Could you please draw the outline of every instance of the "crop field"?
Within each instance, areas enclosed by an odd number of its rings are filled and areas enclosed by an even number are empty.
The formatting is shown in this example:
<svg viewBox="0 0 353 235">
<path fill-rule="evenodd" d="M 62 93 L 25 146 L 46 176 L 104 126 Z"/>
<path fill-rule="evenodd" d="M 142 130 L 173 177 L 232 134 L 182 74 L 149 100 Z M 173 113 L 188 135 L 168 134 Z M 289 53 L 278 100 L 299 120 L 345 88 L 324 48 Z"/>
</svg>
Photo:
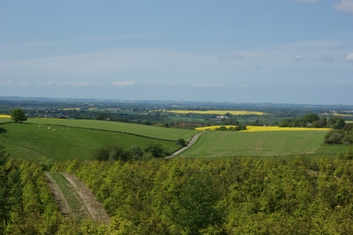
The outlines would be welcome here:
<svg viewBox="0 0 353 235">
<path fill-rule="evenodd" d="M 193 158 L 200 157 L 238 156 L 259 156 L 268 157 L 283 156 L 305 154 L 315 154 L 336 155 L 341 151 L 343 152 L 347 150 L 348 146 L 331 146 L 323 145 L 323 141 L 324 135 L 328 132 L 322 131 L 279 131 L 257 132 L 245 132 L 223 131 L 212 131 L 202 135 L 193 147 L 180 154 L 180 156 Z"/>
<path fill-rule="evenodd" d="M 161 144 L 171 152 L 176 151 L 179 147 L 175 145 L 175 141 L 168 141 L 158 140 L 140 136 L 109 131 L 58 126 L 58 125 L 43 125 L 34 124 L 4 123 L 0 125 L 0 142 L 11 156 L 13 158 L 32 159 L 44 163 L 51 163 L 57 161 L 62 161 L 70 159 L 76 159 L 83 160 L 92 158 L 92 153 L 95 148 L 103 146 L 107 144 L 115 144 L 127 148 L 133 145 L 137 145 L 143 148 L 152 141 Z"/>
<path fill-rule="evenodd" d="M 63 119 L 36 119 L 28 119 L 27 123 L 41 124 L 50 125 L 48 124 L 57 125 L 61 125 L 71 127 L 77 127 L 93 129 L 114 131 L 118 132 L 135 134 L 136 135 L 154 138 L 174 141 L 182 138 L 186 140 L 189 140 L 198 132 L 194 130 L 187 130 L 168 128 L 159 127 L 144 125 L 135 124 L 119 122 L 104 121 L 94 120 L 85 120 Z"/>
<path fill-rule="evenodd" d="M 0 119 L 11 119 L 11 116 L 9 115 L 0 114 Z"/>
<path fill-rule="evenodd" d="M 225 110 L 210 110 L 206 111 L 198 110 L 168 110 L 169 113 L 190 114 L 189 113 L 197 114 L 212 115 L 224 115 L 227 113 L 234 115 L 266 115 L 266 113 L 262 112 L 252 111 L 248 111 L 242 110 L 244 111 Z"/>
</svg>

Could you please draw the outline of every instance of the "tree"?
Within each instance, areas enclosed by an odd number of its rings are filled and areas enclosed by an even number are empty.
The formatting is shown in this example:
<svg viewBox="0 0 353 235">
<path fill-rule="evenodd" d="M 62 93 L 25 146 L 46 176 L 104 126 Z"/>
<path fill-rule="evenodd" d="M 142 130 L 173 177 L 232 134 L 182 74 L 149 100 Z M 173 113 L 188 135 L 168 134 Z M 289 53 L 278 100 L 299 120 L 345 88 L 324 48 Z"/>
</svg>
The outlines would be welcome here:
<svg viewBox="0 0 353 235">
<path fill-rule="evenodd" d="M 145 152 L 148 152 L 152 154 L 154 158 L 161 158 L 165 156 L 164 149 L 162 145 L 158 143 L 150 142 L 146 148 L 145 147 Z"/>
<path fill-rule="evenodd" d="M 27 120 L 27 118 L 25 114 L 24 113 L 21 108 L 17 108 L 13 110 L 12 109 L 11 115 L 11 119 L 15 121 L 16 123 L 18 122 L 22 122 Z"/>
<path fill-rule="evenodd" d="M 171 202 L 165 209 L 166 216 L 175 224 L 184 230 L 184 234 L 196 235 L 201 234 L 201 230 L 205 229 L 209 226 L 216 226 L 222 224 L 224 214 L 223 212 L 223 208 L 217 207 L 217 203 L 221 195 L 221 193 L 217 190 L 217 186 L 212 185 L 212 178 L 206 173 L 199 172 L 187 179 L 186 185 L 179 188 L 176 188 L 170 191 Z"/>
<path fill-rule="evenodd" d="M 184 147 L 185 145 L 186 147 L 186 141 L 183 139 L 178 139 L 177 143 L 179 144 L 177 145 L 180 145 Z"/>
</svg>

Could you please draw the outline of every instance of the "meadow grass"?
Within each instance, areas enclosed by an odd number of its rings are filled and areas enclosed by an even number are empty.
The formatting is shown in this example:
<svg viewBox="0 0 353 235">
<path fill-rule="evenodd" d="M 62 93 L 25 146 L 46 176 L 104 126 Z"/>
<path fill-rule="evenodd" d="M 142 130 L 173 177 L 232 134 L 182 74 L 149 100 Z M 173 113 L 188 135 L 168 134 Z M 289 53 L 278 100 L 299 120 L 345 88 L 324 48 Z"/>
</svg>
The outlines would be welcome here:
<svg viewBox="0 0 353 235">
<path fill-rule="evenodd" d="M 11 122 L 13 121 L 9 118 L 0 118 L 0 124 L 2 123 L 6 123 Z"/>
<path fill-rule="evenodd" d="M 162 144 L 164 148 L 171 152 L 177 151 L 180 147 L 176 145 L 174 141 L 170 141 L 162 140 L 110 131 L 59 126 L 55 125 L 41 125 L 40 129 L 38 124 L 5 123 L 0 125 L 0 142 L 10 154 L 12 158 L 30 159 L 38 161 L 45 164 L 72 159 L 77 159 L 81 160 L 92 159 L 92 153 L 95 148 L 103 146 L 107 144 L 115 144 L 122 147 L 127 148 L 133 145 L 137 145 L 144 149 L 151 141 Z M 50 126 L 50 130 L 47 128 Z"/>
<path fill-rule="evenodd" d="M 262 112 L 253 111 L 239 110 L 238 111 L 232 110 L 209 110 L 205 111 L 201 110 L 168 110 L 169 113 L 190 114 L 189 113 L 195 114 L 214 115 L 224 115 L 227 113 L 234 115 L 266 115 L 266 113 Z"/>
<path fill-rule="evenodd" d="M 348 147 L 344 145 L 336 146 L 323 145 L 323 141 L 324 135 L 328 132 L 322 131 L 279 131 L 257 132 L 246 132 L 224 131 L 212 131 L 202 135 L 197 141 L 193 147 L 181 153 L 180 156 L 192 158 L 199 157 L 241 156 L 260 156 L 264 157 L 285 156 L 293 155 L 310 154 L 322 155 L 326 154 L 331 155 L 346 151 Z"/>
<path fill-rule="evenodd" d="M 107 121 L 93 120 L 57 119 L 32 118 L 28 119 L 27 123 L 43 124 L 48 125 L 61 125 L 71 127 L 77 127 L 93 129 L 114 131 L 117 132 L 127 133 L 153 138 L 176 141 L 180 138 L 187 140 L 189 140 L 198 132 L 194 130 L 190 130 L 169 128 L 159 127 L 137 124 L 118 122 Z"/>
<path fill-rule="evenodd" d="M 242 132 L 258 132 L 277 131 L 326 131 L 326 132 L 333 129 L 329 128 L 313 128 L 293 127 L 288 127 L 270 126 L 246 126 L 247 128 L 247 130 L 243 130 Z M 229 129 L 230 128 L 234 128 L 237 126 L 233 125 L 217 125 L 215 126 L 207 126 L 195 128 L 195 130 L 201 131 L 210 130 L 215 130 L 223 126 Z"/>
</svg>

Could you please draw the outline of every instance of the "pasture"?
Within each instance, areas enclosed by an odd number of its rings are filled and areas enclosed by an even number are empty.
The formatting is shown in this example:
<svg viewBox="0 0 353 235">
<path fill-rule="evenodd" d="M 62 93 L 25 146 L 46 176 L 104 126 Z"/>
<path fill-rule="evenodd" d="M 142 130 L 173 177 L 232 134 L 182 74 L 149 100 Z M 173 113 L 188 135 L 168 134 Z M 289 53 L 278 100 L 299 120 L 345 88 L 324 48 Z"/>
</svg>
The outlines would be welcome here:
<svg viewBox="0 0 353 235">
<path fill-rule="evenodd" d="M 180 148 L 174 141 L 169 141 L 153 139 L 146 137 L 139 136 L 110 131 L 59 126 L 60 125 L 41 125 L 40 129 L 38 124 L 28 123 L 23 124 L 15 123 L 4 123 L 0 125 L 0 142 L 5 148 L 12 158 L 30 159 L 38 161 L 42 163 L 50 163 L 72 159 L 77 159 L 81 160 L 92 159 L 92 152 L 95 148 L 103 146 L 107 144 L 115 144 L 127 148 L 133 145 L 137 145 L 143 148 L 152 141 L 163 145 L 169 152 L 173 152 Z"/>
<path fill-rule="evenodd" d="M 270 126 L 247 126 L 247 130 L 243 130 L 242 132 L 258 132 L 277 131 L 326 131 L 326 132 L 332 129 L 330 128 L 313 128 L 293 127 L 288 127 Z M 234 125 L 219 125 L 215 126 L 210 126 L 198 127 L 194 129 L 200 131 L 210 130 L 214 130 L 218 129 L 223 126 L 224 127 L 225 127 L 228 129 L 238 127 Z"/>
<path fill-rule="evenodd" d="M 228 113 L 232 115 L 267 115 L 266 113 L 262 112 L 253 111 L 239 110 L 238 111 L 232 110 L 209 110 L 205 111 L 201 110 L 168 110 L 168 113 L 188 114 L 194 114 L 213 115 L 224 115 Z"/>
<path fill-rule="evenodd" d="M 27 120 L 27 124 L 28 123 L 47 125 L 60 125 L 70 127 L 75 127 L 92 129 L 101 130 L 106 130 L 124 133 L 128 133 L 146 137 L 175 141 L 181 138 L 189 140 L 198 132 L 194 130 L 188 130 L 168 128 L 136 124 L 120 122 L 105 121 L 95 120 L 86 120 L 78 119 L 80 120 L 68 119 L 47 119 L 33 118 Z"/>
<path fill-rule="evenodd" d="M 335 156 L 341 152 L 345 152 L 348 147 L 343 145 L 339 146 L 328 146 L 323 144 L 323 138 L 327 131 L 279 131 L 257 132 L 245 132 L 223 131 L 212 131 L 207 133 L 206 133 L 199 138 L 193 147 L 181 153 L 180 156 L 189 158 L 204 157 L 237 156 L 257 156 L 268 157 L 285 156 L 306 154 L 315 155 L 330 155 Z"/>
</svg>

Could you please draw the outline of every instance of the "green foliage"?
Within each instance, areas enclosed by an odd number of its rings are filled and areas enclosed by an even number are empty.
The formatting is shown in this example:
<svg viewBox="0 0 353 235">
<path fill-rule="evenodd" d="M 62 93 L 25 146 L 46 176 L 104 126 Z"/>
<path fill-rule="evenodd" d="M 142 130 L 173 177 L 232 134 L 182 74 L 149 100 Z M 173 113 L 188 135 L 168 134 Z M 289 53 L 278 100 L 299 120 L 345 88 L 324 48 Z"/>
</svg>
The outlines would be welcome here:
<svg viewBox="0 0 353 235">
<path fill-rule="evenodd" d="M 166 216 L 183 231 L 187 234 L 200 234 L 202 230 L 210 226 L 216 226 L 221 224 L 223 219 L 223 214 L 222 212 L 224 208 L 217 207 L 217 203 L 221 196 L 220 191 L 218 191 L 216 185 L 212 185 L 212 181 L 208 174 L 201 172 L 201 174 L 194 175 L 187 179 L 187 181 L 183 187 L 173 188 L 170 194 L 171 196 L 171 201 L 169 205 L 166 209 Z"/>
<path fill-rule="evenodd" d="M 17 109 L 13 109 L 11 113 L 11 119 L 15 121 L 16 123 L 18 122 L 22 122 L 27 120 L 27 118 L 22 109 L 20 108 L 15 108 Z"/>
<path fill-rule="evenodd" d="M 18 108 L 17 109 L 13 109 L 11 112 L 11 119 L 15 121 L 16 122 L 22 122 L 27 121 L 27 118 L 25 114 L 22 109 Z"/>
<path fill-rule="evenodd" d="M 238 125 L 235 129 L 236 131 L 247 130 L 247 129 L 246 125 Z"/>
<path fill-rule="evenodd" d="M 186 146 L 186 141 L 183 139 L 178 139 L 177 144 L 183 146 L 183 147 Z"/>
<path fill-rule="evenodd" d="M 162 158 L 166 156 L 168 154 L 165 151 L 165 150 L 161 144 L 153 142 L 150 142 L 146 147 L 144 152 L 151 153 L 154 158 Z"/>
<path fill-rule="evenodd" d="M 342 131 L 335 131 L 333 130 L 331 131 L 325 135 L 324 139 L 324 143 L 327 144 L 340 144 L 342 139 L 344 135 Z"/>
<path fill-rule="evenodd" d="M 310 160 L 303 157 L 285 160 L 277 160 L 244 158 L 224 158 L 188 160 L 177 158 L 166 161 L 162 159 L 153 159 L 149 161 L 117 162 L 87 162 L 78 164 L 75 173 L 84 181 L 103 203 L 111 217 L 111 224 L 103 228 L 88 222 L 69 222 L 60 226 L 59 231 L 67 230 L 71 234 L 84 234 L 85 229 L 90 228 L 98 233 L 103 231 L 107 234 L 352 234 L 353 210 L 353 176 L 352 172 L 353 166 L 352 153 L 347 151 L 345 158 L 328 159 L 324 158 Z M 56 170 L 64 170 L 74 163 L 57 163 Z"/>
<path fill-rule="evenodd" d="M 343 118 L 339 117 L 338 117 L 332 116 L 334 117 L 330 117 L 330 119 L 328 121 L 328 126 L 333 128 L 336 129 L 340 129 L 344 128 L 345 124 L 345 122 Z"/>
</svg>

